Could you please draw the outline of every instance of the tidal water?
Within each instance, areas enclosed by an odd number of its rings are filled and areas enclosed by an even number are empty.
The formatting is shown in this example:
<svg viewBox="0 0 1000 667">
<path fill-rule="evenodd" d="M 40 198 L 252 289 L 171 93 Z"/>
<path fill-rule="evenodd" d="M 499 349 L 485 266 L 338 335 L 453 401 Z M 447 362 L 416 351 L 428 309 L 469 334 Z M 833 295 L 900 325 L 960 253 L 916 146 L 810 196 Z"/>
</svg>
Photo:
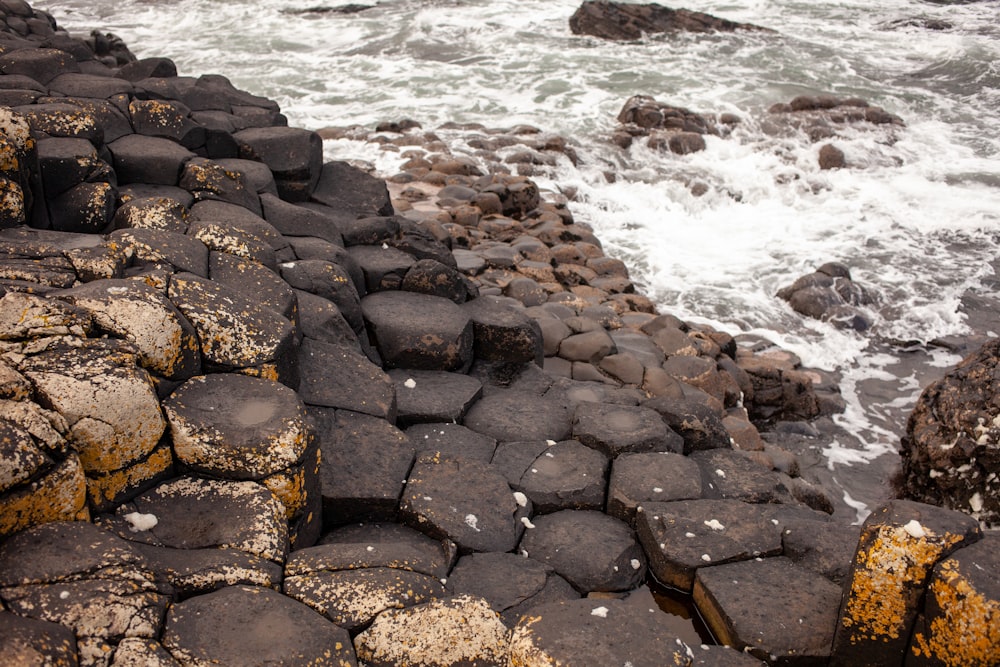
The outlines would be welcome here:
<svg viewBox="0 0 1000 667">
<path fill-rule="evenodd" d="M 860 518 L 883 497 L 908 410 L 924 385 L 961 357 L 929 342 L 999 332 L 992 307 L 997 296 L 994 265 L 1000 217 L 1000 1 L 952 4 L 914 0 L 698 0 L 670 5 L 771 28 L 774 33 L 651 36 L 628 44 L 572 35 L 567 23 L 579 0 L 385 0 L 357 13 L 300 12 L 324 3 L 310 0 L 66 0 L 45 5 L 70 32 L 84 34 L 95 28 L 120 35 L 138 56 L 169 56 L 183 75 L 224 74 L 239 87 L 277 100 L 292 124 L 313 129 L 412 118 L 429 130 L 451 120 L 506 128 L 523 122 L 566 137 L 582 159 L 575 166 L 566 159 L 542 187 L 574 190 L 574 217 L 593 226 L 610 254 L 627 261 L 634 281 L 667 312 L 728 331 L 756 334 L 798 354 L 805 365 L 835 372 L 849 408 L 810 449 L 816 474 L 842 493 L 841 503 Z M 636 93 L 705 113 L 731 112 L 742 120 L 729 138 L 708 137 L 706 151 L 684 156 L 659 153 L 638 144 L 625 152 L 608 141 L 623 102 Z M 851 167 L 833 172 L 818 169 L 818 145 L 802 134 L 771 132 L 766 109 L 803 93 L 861 97 L 903 118 L 904 128 L 846 130 L 836 140 Z M 844 262 L 857 280 L 878 296 L 872 330 L 861 335 L 802 317 L 773 295 L 779 288 L 828 261 Z M 370 144 L 339 139 L 326 144 L 328 157 L 368 159 L 387 176 L 397 164 Z M 684 183 L 706 183 L 708 191 L 696 197 Z"/>
</svg>

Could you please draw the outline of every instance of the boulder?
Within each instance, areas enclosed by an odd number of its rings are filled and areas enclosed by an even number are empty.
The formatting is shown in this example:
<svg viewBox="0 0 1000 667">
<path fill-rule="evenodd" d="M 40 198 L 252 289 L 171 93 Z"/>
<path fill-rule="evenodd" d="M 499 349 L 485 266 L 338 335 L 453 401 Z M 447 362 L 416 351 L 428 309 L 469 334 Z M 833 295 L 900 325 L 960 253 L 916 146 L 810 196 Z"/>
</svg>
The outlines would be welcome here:
<svg viewBox="0 0 1000 667">
<path fill-rule="evenodd" d="M 306 201 L 318 183 L 323 168 L 322 141 L 317 133 L 304 129 L 285 127 L 254 127 L 237 132 L 233 136 L 239 146 L 239 158 L 262 161 L 273 173 L 280 197 L 286 201 L 297 202 Z"/>
<path fill-rule="evenodd" d="M 121 137 L 107 145 L 114 159 L 114 169 L 120 184 L 143 183 L 169 185 L 177 185 L 184 165 L 194 154 L 179 144 L 168 139 L 132 134 Z"/>
<path fill-rule="evenodd" d="M 462 308 L 472 320 L 474 332 L 474 351 L 477 358 L 492 361 L 535 363 L 541 365 L 543 356 L 541 331 L 536 321 L 525 314 L 522 309 L 514 307 L 499 299 L 484 296 L 467 302 Z"/>
<path fill-rule="evenodd" d="M 659 396 L 643 402 L 642 406 L 656 411 L 670 428 L 684 439 L 684 453 L 720 448 L 727 449 L 731 447 L 732 439 L 718 413 L 703 402 L 685 398 L 674 398 L 667 396 Z"/>
<path fill-rule="evenodd" d="M 989 525 L 1000 524 L 1000 493 L 998 477 L 1000 470 L 1000 417 L 995 406 L 995 398 L 1000 389 L 996 373 L 1000 350 L 1000 338 L 986 341 L 980 350 L 969 355 L 957 366 L 924 389 L 908 420 L 901 448 L 902 468 L 894 484 L 903 497 L 966 512 Z"/>
<path fill-rule="evenodd" d="M 581 593 L 627 591 L 639 586 L 646 574 L 646 559 L 633 531 L 627 524 L 600 512 L 587 510 L 563 510 L 552 514 L 536 516 L 521 541 L 519 548 L 523 554 L 551 567 Z"/>
<path fill-rule="evenodd" d="M 356 245 L 350 247 L 350 254 L 362 271 L 365 277 L 365 288 L 367 292 L 374 292 L 386 290 L 399 290 L 405 276 L 416 263 L 415 258 L 410 254 L 389 246 L 367 245 Z"/>
<path fill-rule="evenodd" d="M 359 290 L 364 290 L 363 277 L 355 281 L 351 268 L 356 266 L 351 259 L 349 264 L 341 258 L 331 261 L 327 259 L 314 259 L 309 258 L 280 264 L 279 269 L 282 279 L 295 289 L 305 291 L 333 302 L 354 331 L 359 333 L 365 328 L 360 302 Z"/>
<path fill-rule="evenodd" d="M 348 163 L 335 161 L 324 163 L 318 181 L 311 195 L 312 200 L 331 208 L 348 220 L 352 220 L 371 216 L 391 216 L 394 212 L 385 182 L 370 175 Z"/>
<path fill-rule="evenodd" d="M 512 487 L 531 501 L 537 513 L 549 513 L 565 509 L 578 509 L 603 510 L 607 478 L 608 460 L 605 455 L 574 440 L 558 442 L 541 441 L 504 443 L 499 446 L 493 460 L 493 465 L 501 470 Z"/>
<path fill-rule="evenodd" d="M 277 664 L 303 666 L 336 660 L 338 664 L 356 666 L 356 660 L 348 632 L 331 623 L 307 606 L 268 588 L 248 586 L 231 586 L 209 594 L 197 596 L 172 605 L 166 617 L 162 643 L 176 660 L 183 664 L 238 664 L 250 667 Z"/>
<path fill-rule="evenodd" d="M 852 280 L 849 269 L 843 264 L 832 262 L 819 267 L 814 273 L 803 276 L 790 285 L 783 287 L 777 292 L 777 296 L 789 302 L 790 306 L 797 312 L 811 318 L 827 321 L 840 328 L 852 329 L 861 332 L 867 331 L 873 324 L 873 317 L 865 308 L 874 304 L 874 299 L 867 288 Z"/>
<path fill-rule="evenodd" d="M 737 30 L 763 30 L 750 24 L 733 22 L 700 12 L 683 9 L 676 10 L 657 4 L 629 4 L 599 0 L 586 0 L 569 19 L 570 28 L 574 34 L 584 34 L 612 40 L 636 40 L 647 34 L 670 32 L 729 32 Z"/>
</svg>

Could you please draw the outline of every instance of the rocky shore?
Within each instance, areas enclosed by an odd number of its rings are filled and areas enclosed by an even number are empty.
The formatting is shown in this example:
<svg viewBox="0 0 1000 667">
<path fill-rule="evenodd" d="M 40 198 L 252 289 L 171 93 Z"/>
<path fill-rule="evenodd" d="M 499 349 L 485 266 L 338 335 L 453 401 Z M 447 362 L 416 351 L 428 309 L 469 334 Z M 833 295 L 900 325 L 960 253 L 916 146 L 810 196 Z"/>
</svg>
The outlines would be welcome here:
<svg viewBox="0 0 1000 667">
<path fill-rule="evenodd" d="M 623 262 L 607 256 L 590 228 L 574 220 L 566 193 L 542 191 L 530 176 L 574 155 L 566 140 L 531 127 L 444 126 L 431 132 L 400 118 L 375 128 L 294 129 L 274 102 L 235 88 L 221 75 L 180 76 L 167 58 L 137 58 L 113 35 L 72 38 L 51 16 L 18 0 L 1 0 L 0 10 L 0 363 L 0 664 L 189 665 L 488 665 L 995 664 L 1000 654 L 997 538 L 964 512 L 894 499 L 856 527 L 838 499 L 802 475 L 795 454 L 768 443 L 762 428 L 831 414 L 842 407 L 835 385 L 781 349 L 676 319 L 636 292 Z M 710 126 L 640 99 L 624 131 L 687 152 Z M 385 180 L 350 162 L 324 161 L 323 139 L 345 136 L 379 142 L 407 161 Z M 648 585 L 687 593 L 718 644 L 682 639 Z M 456 136 L 479 153 L 458 155 L 448 148 Z M 839 106 L 805 102 L 780 114 Z M 858 329 L 857 311 L 830 315 Z M 981 422 L 983 444 L 993 443 L 993 422 Z"/>
</svg>

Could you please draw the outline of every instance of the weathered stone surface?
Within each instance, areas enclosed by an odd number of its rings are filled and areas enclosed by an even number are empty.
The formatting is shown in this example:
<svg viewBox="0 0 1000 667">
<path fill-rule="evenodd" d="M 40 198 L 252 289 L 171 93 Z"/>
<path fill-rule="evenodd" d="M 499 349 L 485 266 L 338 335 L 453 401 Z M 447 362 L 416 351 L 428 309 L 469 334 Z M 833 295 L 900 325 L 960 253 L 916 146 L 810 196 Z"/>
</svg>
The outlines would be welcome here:
<svg viewBox="0 0 1000 667">
<path fill-rule="evenodd" d="M 157 640 L 151 639 L 127 637 L 120 642 L 114 652 L 112 667 L 177 667 L 181 665 L 171 655 Z"/>
<path fill-rule="evenodd" d="M 63 73 L 80 71 L 78 64 L 69 53 L 58 49 L 45 48 L 14 50 L 3 54 L 0 58 L 0 72 L 6 75 L 24 75 L 44 85 Z"/>
<path fill-rule="evenodd" d="M 288 534 L 283 505 L 262 485 L 251 481 L 236 482 L 183 477 L 160 485 L 117 508 L 114 517 L 106 517 L 106 524 L 131 540 L 156 546 L 183 549 L 229 548 L 241 550 L 253 556 L 282 564 L 288 551 Z"/>
<path fill-rule="evenodd" d="M 166 264 L 171 267 L 202 277 L 207 277 L 209 252 L 207 247 L 197 239 L 182 233 L 156 228 L 137 228 L 113 231 L 109 236 L 109 243 L 116 244 L 130 251 L 140 263 L 155 264 Z"/>
<path fill-rule="evenodd" d="M 358 289 L 364 289 L 363 278 L 359 277 L 356 283 L 348 265 L 338 259 L 338 263 L 321 259 L 304 259 L 298 261 L 282 263 L 279 267 L 281 277 L 292 287 L 324 298 L 334 303 L 355 332 L 363 332 L 364 326 Z"/>
<path fill-rule="evenodd" d="M 284 582 L 284 594 L 309 606 L 329 619 L 335 624 L 351 632 L 364 628 L 379 614 L 388 609 L 400 609 L 446 597 L 445 588 L 437 578 L 407 570 L 384 567 L 369 567 L 360 569 L 336 570 L 314 570 L 286 578 Z"/>
<path fill-rule="evenodd" d="M 93 144 L 85 139 L 65 138 L 48 138 L 37 141 L 38 164 L 46 194 L 50 197 L 58 195 L 72 187 L 94 177 L 99 179 L 101 170 L 109 167 L 101 161 Z"/>
<path fill-rule="evenodd" d="M 311 195 L 312 199 L 337 211 L 349 220 L 372 216 L 391 216 L 394 212 L 385 182 L 375 178 L 345 162 L 334 161 L 325 163 L 322 167 L 319 179 Z"/>
<path fill-rule="evenodd" d="M 968 356 L 942 378 L 925 388 L 909 418 L 901 449 L 902 467 L 896 486 L 904 497 L 967 512 L 989 525 L 1000 523 L 1000 492 L 997 474 L 1000 468 L 1000 422 L 994 402 L 1000 387 L 995 373 L 1000 355 L 1000 338 L 985 343 L 980 350 Z"/>
<path fill-rule="evenodd" d="M 178 143 L 167 139 L 132 134 L 121 137 L 107 145 L 113 156 L 115 172 L 120 184 L 135 183 L 145 183 L 177 186 L 184 163 L 196 156 Z"/>
<path fill-rule="evenodd" d="M 528 515 L 528 510 L 519 506 L 505 479 L 489 466 L 476 461 L 447 458 L 435 455 L 425 455 L 418 459 L 410 473 L 400 504 L 401 517 L 409 525 L 433 537 L 451 539 L 464 551 L 509 551 L 514 548 L 523 529 L 518 516 Z"/>
<path fill-rule="evenodd" d="M 294 324 L 297 322 L 297 302 L 294 290 L 273 271 L 253 259 L 247 259 L 225 252 L 214 252 L 210 252 L 210 276 L 212 280 L 244 294 L 248 297 L 259 301 Z"/>
<path fill-rule="evenodd" d="M 958 548 L 980 540 L 981 533 L 978 521 L 959 512 L 905 500 L 894 500 L 872 513 L 864 523 L 840 610 L 831 665 L 852 665 L 861 661 L 874 665 L 896 665 L 903 661 L 919 610 L 918 605 L 935 564 Z"/>
<path fill-rule="evenodd" d="M 193 149 L 205 143 L 205 129 L 191 120 L 188 115 L 189 111 L 180 103 L 167 100 L 148 100 L 134 99 L 129 102 L 128 109 L 131 122 L 136 134 L 167 139 L 174 141 L 189 149 Z"/>
<path fill-rule="evenodd" d="M 995 661 L 1000 653 L 1000 638 L 997 633 L 997 622 L 1000 615 L 1000 581 L 998 577 L 1000 558 L 999 544 L 996 535 L 988 534 L 980 542 L 960 549 L 936 565 L 929 582 L 923 615 L 918 621 L 907 657 L 907 664 L 922 665 L 985 665 Z"/>
<path fill-rule="evenodd" d="M 847 579 L 860 534 L 859 526 L 803 518 L 782 520 L 782 534 L 783 554 L 797 564 L 820 574 L 841 587 Z"/>
<path fill-rule="evenodd" d="M 29 294 L 9 292 L 0 297 L 0 340 L 15 340 L 47 336 L 67 335 L 84 336 L 91 330 L 92 322 L 88 312 L 61 302 Z"/>
<path fill-rule="evenodd" d="M 416 259 L 410 254 L 389 246 L 369 245 L 356 245 L 350 247 L 349 251 L 351 256 L 360 267 L 365 277 L 365 288 L 367 292 L 374 292 L 386 290 L 399 290 L 404 278 L 409 271 L 416 263 Z"/>
<path fill-rule="evenodd" d="M 569 438 L 571 431 L 571 414 L 560 401 L 530 394 L 512 389 L 494 391 L 474 404 L 466 415 L 464 425 L 477 432 L 492 437 L 499 442 L 512 441 L 541 440 L 561 441 Z"/>
<path fill-rule="evenodd" d="M 396 417 L 397 405 L 396 393 L 391 378 L 355 348 L 307 338 L 302 341 L 298 352 L 300 377 L 299 394 L 307 405 L 339 408 L 364 413 L 394 422 Z"/>
<path fill-rule="evenodd" d="M 634 453 L 659 451 L 680 453 L 683 448 L 683 439 L 671 430 L 654 410 L 642 407 L 596 403 L 591 404 L 581 403 L 575 413 L 573 425 L 573 436 L 582 443 L 604 453 L 612 459 L 623 453 Z"/>
<path fill-rule="evenodd" d="M 435 259 L 420 259 L 407 271 L 400 285 L 400 289 L 446 298 L 456 303 L 465 303 L 472 295 L 469 284 L 461 275 L 458 270 Z"/>
<path fill-rule="evenodd" d="M 486 599 L 508 627 L 514 627 L 525 613 L 538 604 L 575 599 L 580 596 L 567 581 L 554 572 L 552 568 L 533 559 L 510 553 L 474 553 L 461 557 L 447 580 L 448 590 L 457 595 L 472 595 Z"/>
<path fill-rule="evenodd" d="M 263 217 L 281 233 L 288 236 L 307 237 L 315 237 L 327 240 L 339 246 L 343 246 L 343 237 L 337 224 L 330 218 L 316 211 L 284 201 L 274 194 L 265 192 L 260 195 Z"/>
<path fill-rule="evenodd" d="M 245 586 L 232 586 L 174 604 L 167 614 L 162 643 L 180 663 L 189 664 L 292 665 L 301 666 L 327 663 L 353 666 L 357 664 L 347 631 L 332 624 L 308 607 L 268 588 Z"/>
<path fill-rule="evenodd" d="M 384 244 L 395 243 L 400 233 L 402 218 L 392 215 L 368 215 L 354 219 L 338 219 L 338 225 L 341 230 L 345 246 L 374 245 L 380 246 Z"/>
<path fill-rule="evenodd" d="M 700 469 L 696 463 L 679 454 L 667 452 L 651 452 L 621 455 L 613 461 L 608 490 L 607 510 L 609 514 L 634 526 L 638 508 L 653 503 L 702 498 L 702 483 Z"/>
<path fill-rule="evenodd" d="M 533 362 L 541 366 L 543 356 L 541 331 L 536 321 L 526 315 L 523 311 L 495 298 L 485 296 L 468 302 L 462 307 L 473 322 L 475 353 L 476 358 L 492 361 L 519 362 Z"/>
<path fill-rule="evenodd" d="M 495 467 L 499 467 L 514 489 L 521 492 L 530 499 L 537 513 L 549 513 L 565 509 L 578 509 L 603 510 L 608 464 L 608 460 L 605 455 L 574 440 L 558 442 L 541 441 L 505 443 L 499 447 L 493 461 Z"/>
<path fill-rule="evenodd" d="M 633 531 L 627 524 L 600 512 L 585 510 L 565 510 L 550 514 L 537 516 L 533 519 L 534 527 L 527 529 L 519 548 L 531 558 L 550 566 L 581 592 L 625 591 L 637 587 L 646 574 L 646 559 Z"/>
<path fill-rule="evenodd" d="M 0 597 L 11 611 L 21 616 L 57 623 L 72 628 L 76 636 L 81 660 L 84 664 L 97 662 L 124 637 L 152 638 L 158 634 L 168 598 L 159 592 L 147 563 L 127 542 L 86 522 L 60 522 L 37 526 L 11 537 L 0 548 Z"/>
<path fill-rule="evenodd" d="M 399 610 L 389 610 L 379 615 L 369 628 L 355 638 L 355 645 L 359 659 L 371 667 L 395 667 L 401 665 L 428 667 L 448 667 L 452 665 L 479 665 L 483 667 L 501 667 L 507 664 L 509 632 L 485 599 L 470 596 L 459 596 Z"/>
<path fill-rule="evenodd" d="M 170 426 L 174 451 L 179 461 L 196 472 L 231 479 L 261 479 L 300 463 L 303 458 L 312 435 L 306 418 L 305 407 L 294 391 L 274 381 L 235 374 L 220 373 L 191 379 L 178 388 L 163 404 Z"/>
<path fill-rule="evenodd" d="M 212 251 L 224 252 L 239 257 L 255 261 L 272 270 L 277 270 L 277 263 L 274 250 L 264 239 L 252 232 L 236 228 L 226 223 L 200 220 L 193 220 L 189 225 L 187 233 L 202 242 Z"/>
<path fill-rule="evenodd" d="M 5 611 L 0 611 L 0 654 L 8 665 L 50 665 L 54 667 L 74 667 L 78 664 L 76 638 L 72 630 L 66 626 L 51 622 L 24 617 Z"/>
<path fill-rule="evenodd" d="M 573 34 L 585 34 L 613 40 L 637 40 L 645 33 L 677 32 L 702 32 L 746 30 L 760 30 L 757 26 L 729 21 L 705 13 L 681 9 L 675 10 L 655 3 L 634 5 L 600 0 L 586 0 L 569 20 Z"/>
<path fill-rule="evenodd" d="M 207 364 L 226 369 L 262 367 L 270 370 L 268 377 L 293 385 L 298 383 L 296 361 L 294 353 L 294 334 L 291 324 L 279 314 L 248 299 L 241 294 L 223 286 L 191 274 L 175 274 L 170 281 L 168 297 L 194 326 L 198 334 L 203 361 Z"/>
<path fill-rule="evenodd" d="M 473 326 L 470 319 L 461 308 L 449 300 L 417 293 L 392 291 L 372 294 L 365 297 L 361 304 L 368 329 L 386 366 L 424 370 L 450 371 L 467 369 L 472 362 Z"/>
<path fill-rule="evenodd" d="M 702 450 L 721 448 L 730 449 L 732 440 L 719 415 L 710 407 L 699 401 L 685 398 L 672 398 L 668 396 L 658 396 L 643 403 L 643 406 L 657 411 L 668 426 L 684 439 L 684 453 Z"/>
<path fill-rule="evenodd" d="M 187 229 L 187 209 L 178 201 L 163 197 L 134 197 L 125 202 L 116 210 L 113 221 L 115 229 L 134 228 L 160 229 L 184 234 Z"/>
<path fill-rule="evenodd" d="M 714 449 L 695 452 L 689 457 L 701 467 L 703 478 L 703 496 L 711 498 L 736 499 L 751 503 L 792 503 L 796 502 L 791 492 L 791 481 L 788 476 L 773 470 L 747 457 L 744 453 L 733 450 Z"/>
<path fill-rule="evenodd" d="M 286 127 L 261 127 L 248 129 L 235 133 L 234 137 L 239 145 L 239 158 L 257 160 L 266 164 L 273 173 L 280 197 L 287 201 L 297 202 L 306 200 L 319 181 L 323 166 L 322 141 L 317 133 L 305 129 Z"/>
<path fill-rule="evenodd" d="M 690 500 L 665 503 L 650 503 L 643 506 L 643 512 L 636 514 L 637 535 L 649 559 L 649 569 L 660 582 L 685 591 L 692 589 L 696 572 L 701 567 L 779 554 L 782 548 L 779 527 L 767 518 L 762 507 L 731 500 Z"/>
<path fill-rule="evenodd" d="M 547 603 L 534 607 L 513 630 L 510 647 L 510 664 L 538 667 L 553 665 L 632 665 L 636 667 L 656 667 L 691 664 L 689 656 L 647 590 L 640 590 L 624 600 L 595 598 Z"/>
<path fill-rule="evenodd" d="M 91 516 L 87 504 L 87 480 L 78 457 L 72 454 L 46 474 L 33 480 L 28 484 L 10 490 L 0 497 L 0 535 L 10 535 L 39 524 L 61 521 L 86 521 Z"/>
<path fill-rule="evenodd" d="M 417 455 L 439 453 L 450 458 L 465 458 L 490 463 L 497 447 L 496 439 L 477 433 L 457 423 L 422 423 L 409 426 L 405 431 L 410 440 L 416 448 Z"/>
<path fill-rule="evenodd" d="M 289 560 L 286 569 L 287 576 L 294 576 L 313 569 L 339 570 L 372 567 L 387 567 L 416 572 L 432 576 L 437 579 L 445 579 L 458 553 L 455 544 L 449 540 L 435 540 L 407 526 L 396 523 L 354 523 L 332 531 L 324 535 L 317 548 L 297 550 Z"/>
<path fill-rule="evenodd" d="M 400 496 L 415 456 L 415 450 L 404 434 L 382 418 L 349 411 L 309 407 L 309 412 L 317 421 L 317 433 L 322 454 L 321 473 L 324 523 L 329 526 L 355 521 L 383 521 L 395 519 Z"/>
<path fill-rule="evenodd" d="M 95 325 L 105 332 L 123 338 L 133 344 L 139 352 L 139 363 L 150 372 L 172 380 L 183 380 L 198 374 L 201 363 L 198 338 L 192 325 L 161 292 L 140 281 L 130 280 L 103 280 L 84 284 L 58 294 L 58 298 L 69 302 L 89 312 Z"/>
<path fill-rule="evenodd" d="M 404 428 L 417 423 L 460 422 L 469 408 L 482 394 L 482 385 L 480 381 L 467 375 L 440 371 L 424 371 L 404 369 L 394 369 L 388 373 L 393 382 L 397 399 L 397 423 Z"/>
<path fill-rule="evenodd" d="M 831 582 L 783 557 L 742 561 L 699 569 L 695 580 L 693 596 L 698 609 L 709 627 L 722 643 L 750 653 L 760 658 L 790 665 L 807 665 L 825 661 L 829 655 L 837 620 L 836 606 L 841 596 L 841 589 Z"/>
</svg>

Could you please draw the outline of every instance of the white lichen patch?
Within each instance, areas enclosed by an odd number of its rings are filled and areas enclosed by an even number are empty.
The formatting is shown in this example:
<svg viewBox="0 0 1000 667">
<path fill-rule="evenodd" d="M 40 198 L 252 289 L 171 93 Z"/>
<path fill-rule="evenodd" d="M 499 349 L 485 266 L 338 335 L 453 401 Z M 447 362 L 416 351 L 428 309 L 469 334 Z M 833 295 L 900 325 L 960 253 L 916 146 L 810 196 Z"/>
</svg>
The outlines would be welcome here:
<svg viewBox="0 0 1000 667">
<path fill-rule="evenodd" d="M 711 519 L 703 522 L 706 526 L 715 531 L 721 531 L 725 529 L 725 526 L 716 519 Z"/>
<path fill-rule="evenodd" d="M 416 381 L 412 378 L 408 378 L 403 384 L 408 389 L 414 389 L 417 385 Z"/>
<path fill-rule="evenodd" d="M 602 618 L 606 618 L 609 612 L 608 608 L 603 606 L 595 607 L 591 612 L 591 616 L 596 616 Z"/>
<path fill-rule="evenodd" d="M 709 562 L 711 561 L 711 556 L 708 554 L 702 554 L 701 559 L 702 561 Z"/>
<path fill-rule="evenodd" d="M 512 494 L 516 502 L 522 508 L 527 506 L 527 502 L 528 500 L 526 495 L 522 492 L 517 491 Z"/>
<path fill-rule="evenodd" d="M 520 520 L 523 525 L 528 529 L 534 529 L 535 525 L 526 517 L 522 517 Z"/>
<path fill-rule="evenodd" d="M 635 570 L 639 570 L 641 567 L 641 562 L 637 559 L 631 559 L 630 562 L 630 566 Z"/>
<path fill-rule="evenodd" d="M 969 502 L 970 507 L 973 512 L 980 512 L 983 508 L 983 500 L 981 495 L 978 491 L 970 497 Z"/>
<path fill-rule="evenodd" d="M 903 528 L 910 536 L 918 539 L 926 536 L 926 532 L 920 522 L 914 519 L 905 524 Z"/>
<path fill-rule="evenodd" d="M 468 527 L 477 532 L 481 532 L 481 530 L 478 526 L 478 517 L 473 514 L 467 514 L 464 518 L 464 522 Z"/>
<path fill-rule="evenodd" d="M 726 474 L 724 470 L 720 469 L 716 469 L 715 472 L 716 476 L 720 477 L 721 478 L 725 478 Z"/>
<path fill-rule="evenodd" d="M 158 521 L 157 517 L 153 514 L 145 514 L 138 512 L 132 512 L 121 516 L 129 525 L 130 532 L 140 532 L 149 531 L 157 525 Z"/>
</svg>

